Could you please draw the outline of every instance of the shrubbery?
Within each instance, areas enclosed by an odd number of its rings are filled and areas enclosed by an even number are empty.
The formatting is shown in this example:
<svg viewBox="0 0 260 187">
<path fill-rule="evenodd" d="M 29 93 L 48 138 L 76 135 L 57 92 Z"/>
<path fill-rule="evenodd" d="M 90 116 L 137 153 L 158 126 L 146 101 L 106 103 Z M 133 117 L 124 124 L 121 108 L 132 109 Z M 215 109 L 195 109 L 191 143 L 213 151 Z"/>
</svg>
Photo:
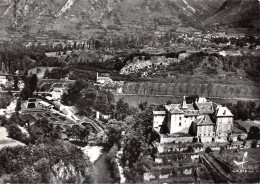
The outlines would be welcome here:
<svg viewBox="0 0 260 187">
<path fill-rule="evenodd" d="M 107 155 L 107 159 L 108 159 L 112 172 L 114 180 L 117 182 L 121 181 L 120 180 L 120 174 L 117 161 L 116 162 L 117 157 L 117 153 L 118 149 L 117 145 L 114 145 L 110 150 Z"/>
<path fill-rule="evenodd" d="M 74 167 L 76 172 L 81 172 L 82 176 L 89 175 L 85 169 L 90 167 L 90 163 L 85 157 L 83 152 L 75 146 L 68 143 L 61 142 L 56 140 L 54 144 L 40 144 L 37 146 L 32 145 L 26 146 L 18 146 L 11 148 L 8 147 L 1 150 L 0 155 L 1 165 L 1 169 L 0 176 L 3 174 L 11 174 L 11 177 L 4 182 L 7 183 L 52 183 L 50 176 L 53 170 L 52 169 L 53 166 L 58 163 L 62 160 L 67 167 L 70 163 Z M 79 173 L 75 173 L 76 177 Z M 65 180 L 66 183 L 70 182 Z M 73 182 L 76 183 L 75 179 Z"/>
</svg>

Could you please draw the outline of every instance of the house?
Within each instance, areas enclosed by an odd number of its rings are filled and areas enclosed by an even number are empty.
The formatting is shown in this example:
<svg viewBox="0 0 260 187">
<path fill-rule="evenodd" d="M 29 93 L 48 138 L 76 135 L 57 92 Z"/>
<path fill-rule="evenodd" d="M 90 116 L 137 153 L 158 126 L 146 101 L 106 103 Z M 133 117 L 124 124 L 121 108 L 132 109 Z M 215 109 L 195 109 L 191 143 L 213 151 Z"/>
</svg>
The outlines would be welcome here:
<svg viewBox="0 0 260 187">
<path fill-rule="evenodd" d="M 233 128 L 233 118 L 234 116 L 227 107 L 224 107 L 220 105 L 218 105 L 216 111 L 216 130 L 217 136 L 225 138 L 226 137 L 232 132 Z"/>
<path fill-rule="evenodd" d="M 156 132 L 160 132 L 160 128 L 166 123 L 170 136 L 179 136 L 180 133 L 186 136 L 193 136 L 197 138 L 201 142 L 211 142 L 218 141 L 222 142 L 227 140 L 230 135 L 232 135 L 233 125 L 233 115 L 228 108 L 217 104 L 213 103 L 205 98 L 198 98 L 195 102 L 191 103 L 187 103 L 184 95 L 182 103 L 176 104 L 165 105 L 165 111 L 153 111 L 153 127 Z"/>
<path fill-rule="evenodd" d="M 202 118 L 198 119 L 197 119 L 193 122 L 197 128 L 197 134 L 196 132 L 198 139 L 199 137 L 199 142 L 209 142 L 213 141 L 214 143 L 215 129 L 215 125 L 214 123 L 211 119 L 209 115 L 204 115 Z"/>
<path fill-rule="evenodd" d="M 97 83 L 103 84 L 108 83 L 114 82 L 113 81 L 110 77 L 103 76 L 105 77 L 99 77 L 98 75 L 98 71 L 97 74 Z"/>
</svg>

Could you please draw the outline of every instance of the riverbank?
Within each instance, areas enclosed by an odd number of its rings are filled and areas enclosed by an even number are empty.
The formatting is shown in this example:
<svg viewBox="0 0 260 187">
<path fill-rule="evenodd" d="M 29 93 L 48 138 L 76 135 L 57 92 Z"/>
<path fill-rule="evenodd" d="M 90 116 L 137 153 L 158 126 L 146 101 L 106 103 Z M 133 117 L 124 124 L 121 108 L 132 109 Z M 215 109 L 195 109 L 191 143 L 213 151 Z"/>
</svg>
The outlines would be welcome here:
<svg viewBox="0 0 260 187">
<path fill-rule="evenodd" d="M 89 158 L 91 163 L 93 164 L 101 157 L 103 148 L 99 146 L 90 146 L 88 145 L 80 149 L 85 153 L 83 154 L 87 155 Z"/>
</svg>

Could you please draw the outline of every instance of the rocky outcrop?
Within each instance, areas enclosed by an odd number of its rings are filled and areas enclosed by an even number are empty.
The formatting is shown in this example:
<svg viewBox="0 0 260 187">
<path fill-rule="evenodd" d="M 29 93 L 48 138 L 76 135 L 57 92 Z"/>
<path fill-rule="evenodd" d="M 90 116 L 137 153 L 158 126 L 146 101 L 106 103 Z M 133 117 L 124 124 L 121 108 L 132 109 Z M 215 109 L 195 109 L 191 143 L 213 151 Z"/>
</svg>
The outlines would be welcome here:
<svg viewBox="0 0 260 187">
<path fill-rule="evenodd" d="M 62 160 L 60 162 L 56 164 L 52 167 L 52 171 L 50 175 L 50 183 L 55 184 L 73 183 L 77 183 L 78 184 L 83 182 L 84 180 L 84 175 L 83 177 L 80 171 L 76 171 L 75 167 L 71 164 L 70 163 L 66 165 Z"/>
</svg>

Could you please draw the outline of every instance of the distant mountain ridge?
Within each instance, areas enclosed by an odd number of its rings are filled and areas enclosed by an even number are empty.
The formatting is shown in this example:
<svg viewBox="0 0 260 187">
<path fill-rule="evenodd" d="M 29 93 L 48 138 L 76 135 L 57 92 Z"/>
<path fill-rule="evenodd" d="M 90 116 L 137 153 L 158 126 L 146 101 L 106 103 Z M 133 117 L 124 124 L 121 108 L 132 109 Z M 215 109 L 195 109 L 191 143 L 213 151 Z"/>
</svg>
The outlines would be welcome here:
<svg viewBox="0 0 260 187">
<path fill-rule="evenodd" d="M 204 24 L 209 25 L 216 25 L 229 27 L 233 27 L 248 28 L 257 30 L 259 27 L 260 22 L 259 21 L 259 17 L 260 1 L 256 0 L 226 0 L 214 15 L 204 21 Z"/>
<path fill-rule="evenodd" d="M 155 0 L 0 0 L 0 36 L 50 36 L 54 38 L 64 37 L 75 38 L 85 38 L 114 37 L 116 36 L 123 37 L 127 35 L 133 36 L 149 32 L 153 32 L 159 26 L 167 26 L 174 29 L 179 26 L 190 26 L 200 28 L 202 21 L 206 20 L 204 24 L 210 25 L 221 19 L 225 20 L 226 12 L 222 10 L 225 3 L 232 8 L 233 4 L 236 0 Z M 234 7 L 237 6 L 235 2 Z"/>
</svg>

